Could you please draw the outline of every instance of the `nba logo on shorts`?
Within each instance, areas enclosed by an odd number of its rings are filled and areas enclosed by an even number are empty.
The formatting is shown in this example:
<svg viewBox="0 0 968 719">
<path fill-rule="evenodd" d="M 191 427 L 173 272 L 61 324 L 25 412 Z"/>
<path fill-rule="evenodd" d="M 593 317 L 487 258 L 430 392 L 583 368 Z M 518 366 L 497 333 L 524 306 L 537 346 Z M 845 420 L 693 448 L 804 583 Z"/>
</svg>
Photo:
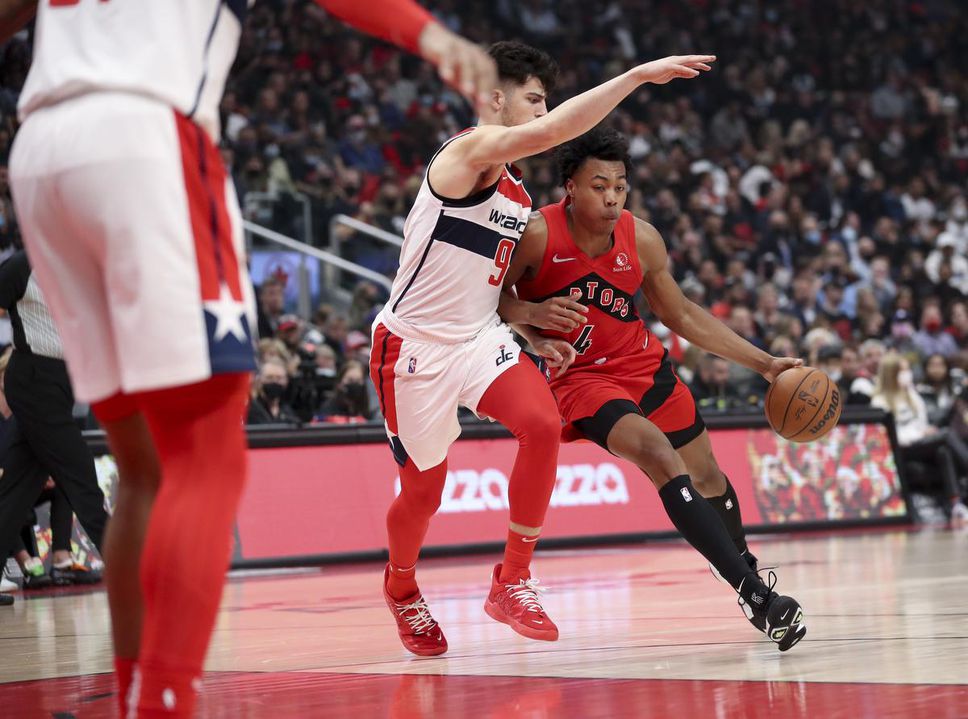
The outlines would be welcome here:
<svg viewBox="0 0 968 719">
<path fill-rule="evenodd" d="M 691 502 L 693 498 L 687 487 L 681 487 L 680 491 L 683 497 L 686 502 Z"/>
<path fill-rule="evenodd" d="M 409 374 L 414 374 L 416 370 L 416 365 L 417 361 L 415 357 L 411 357 L 409 360 L 408 371 Z"/>
</svg>

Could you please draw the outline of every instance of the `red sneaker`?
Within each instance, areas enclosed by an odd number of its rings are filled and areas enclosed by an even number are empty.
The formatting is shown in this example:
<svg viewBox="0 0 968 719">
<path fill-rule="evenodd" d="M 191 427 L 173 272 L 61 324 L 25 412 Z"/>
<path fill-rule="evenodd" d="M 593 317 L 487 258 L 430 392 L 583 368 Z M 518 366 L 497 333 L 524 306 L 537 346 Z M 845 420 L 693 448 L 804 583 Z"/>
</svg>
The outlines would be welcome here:
<svg viewBox="0 0 968 719">
<path fill-rule="evenodd" d="M 440 627 L 431 615 L 427 604 L 419 591 L 402 601 L 395 600 L 386 589 L 389 575 L 389 565 L 386 566 L 384 578 L 384 596 L 388 606 L 395 617 L 401 642 L 408 651 L 421 656 L 434 656 L 446 652 L 448 645 Z"/>
<path fill-rule="evenodd" d="M 538 640 L 553 641 L 557 640 L 559 635 L 558 628 L 545 612 L 538 599 L 538 580 L 533 578 L 521 579 L 515 584 L 503 584 L 498 581 L 502 564 L 496 564 L 492 576 L 492 586 L 484 607 L 486 613 L 495 620 L 507 624 L 515 631 L 525 637 Z"/>
</svg>

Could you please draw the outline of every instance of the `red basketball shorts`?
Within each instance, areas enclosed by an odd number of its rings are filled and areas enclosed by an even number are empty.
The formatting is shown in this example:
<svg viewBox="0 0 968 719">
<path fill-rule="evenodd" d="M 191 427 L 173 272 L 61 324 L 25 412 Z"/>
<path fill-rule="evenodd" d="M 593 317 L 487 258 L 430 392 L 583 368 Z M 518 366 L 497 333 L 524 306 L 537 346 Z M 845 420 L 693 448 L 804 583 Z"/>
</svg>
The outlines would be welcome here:
<svg viewBox="0 0 968 719">
<path fill-rule="evenodd" d="M 664 432 L 674 448 L 682 447 L 697 437 L 706 429 L 691 392 L 675 373 L 664 349 L 661 353 L 646 350 L 615 358 L 609 357 L 606 363 L 571 369 L 551 383 L 561 415 L 565 422 L 562 439 L 567 442 L 586 437 L 607 449 L 608 435 L 620 418 L 631 413 L 642 415 Z"/>
</svg>

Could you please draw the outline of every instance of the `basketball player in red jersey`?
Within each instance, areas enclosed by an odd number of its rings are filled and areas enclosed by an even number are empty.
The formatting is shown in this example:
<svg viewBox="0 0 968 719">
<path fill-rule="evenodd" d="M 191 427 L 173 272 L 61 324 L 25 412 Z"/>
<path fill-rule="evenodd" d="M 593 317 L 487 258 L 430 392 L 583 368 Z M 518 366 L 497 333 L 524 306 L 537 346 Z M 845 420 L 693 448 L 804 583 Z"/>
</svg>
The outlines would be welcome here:
<svg viewBox="0 0 968 719">
<path fill-rule="evenodd" d="M 415 568 L 429 521 L 438 508 L 447 475 L 447 449 L 460 433 L 457 411 L 459 404 L 505 425 L 519 441 L 519 450 L 508 483 L 510 522 L 504 560 L 494 567 L 485 613 L 530 639 L 557 640 L 558 629 L 542 607 L 529 566 L 555 483 L 560 426 L 552 395 L 533 362 L 521 360 L 516 340 L 496 312 L 505 272 L 531 210 L 531 201 L 516 170 L 508 163 L 543 151 L 589 130 L 639 85 L 695 77 L 715 59 L 711 56 L 674 57 L 647 63 L 567 101 L 549 113 L 545 103 L 558 71 L 550 56 L 518 42 L 500 42 L 489 50 L 497 63 L 499 80 L 489 104 L 481 109 L 480 124 L 449 139 L 428 163 L 428 170 L 405 224 L 401 261 L 388 302 L 374 322 L 370 370 L 380 398 L 393 456 L 399 466 L 401 491 L 388 512 L 389 558 L 383 590 L 405 648 L 419 655 L 437 655 L 447 650 L 445 635 L 432 616 L 415 580 Z M 544 309 L 550 315 L 564 309 L 551 304 Z M 552 351 L 539 342 L 537 351 Z"/>
<path fill-rule="evenodd" d="M 691 393 L 676 375 L 659 340 L 646 329 L 635 309 L 633 295 L 641 287 L 654 314 L 672 331 L 700 347 L 760 372 L 769 382 L 801 360 L 773 357 L 749 344 L 699 306 L 687 301 L 669 272 L 665 244 L 655 228 L 624 210 L 630 165 L 625 138 L 613 130 L 597 128 L 558 149 L 558 160 L 567 197 L 531 216 L 506 276 L 499 313 L 533 344 L 553 340 L 561 357 L 550 383 L 565 425 L 564 439 L 586 438 L 639 466 L 654 482 L 673 525 L 739 593 L 738 601 L 750 621 L 786 652 L 807 632 L 798 603 L 767 588 L 756 572 L 756 560 L 747 549 L 737 495 L 715 460 L 707 432 Z M 567 297 L 588 309 L 545 321 L 539 308 Z"/>
<path fill-rule="evenodd" d="M 254 307 L 243 257 L 241 214 L 216 147 L 219 139 L 218 106 L 250 4 L 249 0 L 0 0 L 0 38 L 6 38 L 37 12 L 33 62 L 18 104 L 22 124 L 11 153 L 10 172 L 14 201 L 28 251 L 60 333 L 76 396 L 92 405 L 108 436 L 121 476 L 117 507 L 108 528 L 105 557 L 121 709 L 126 716 L 192 716 L 202 665 L 216 617 L 230 551 L 232 525 L 246 473 L 245 437 L 242 424 L 253 354 Z M 475 99 L 494 86 L 495 66 L 485 51 L 449 32 L 411 0 L 364 3 L 348 0 L 319 0 L 328 12 L 438 64 L 443 77 Z"/>
</svg>

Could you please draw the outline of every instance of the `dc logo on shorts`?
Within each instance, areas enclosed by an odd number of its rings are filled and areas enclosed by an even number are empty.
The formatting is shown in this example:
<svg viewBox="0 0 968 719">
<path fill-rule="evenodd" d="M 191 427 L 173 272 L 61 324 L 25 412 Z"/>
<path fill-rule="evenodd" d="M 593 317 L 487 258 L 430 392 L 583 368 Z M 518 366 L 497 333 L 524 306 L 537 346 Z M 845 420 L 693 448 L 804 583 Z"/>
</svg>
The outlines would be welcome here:
<svg viewBox="0 0 968 719">
<path fill-rule="evenodd" d="M 513 358 L 513 353 L 506 351 L 506 347 L 503 343 L 499 348 L 499 355 L 496 361 L 496 366 L 499 366 L 504 363 Z"/>
<path fill-rule="evenodd" d="M 408 369 L 408 374 L 414 374 L 416 370 L 417 361 L 415 357 L 411 357 L 409 360 Z"/>
</svg>

